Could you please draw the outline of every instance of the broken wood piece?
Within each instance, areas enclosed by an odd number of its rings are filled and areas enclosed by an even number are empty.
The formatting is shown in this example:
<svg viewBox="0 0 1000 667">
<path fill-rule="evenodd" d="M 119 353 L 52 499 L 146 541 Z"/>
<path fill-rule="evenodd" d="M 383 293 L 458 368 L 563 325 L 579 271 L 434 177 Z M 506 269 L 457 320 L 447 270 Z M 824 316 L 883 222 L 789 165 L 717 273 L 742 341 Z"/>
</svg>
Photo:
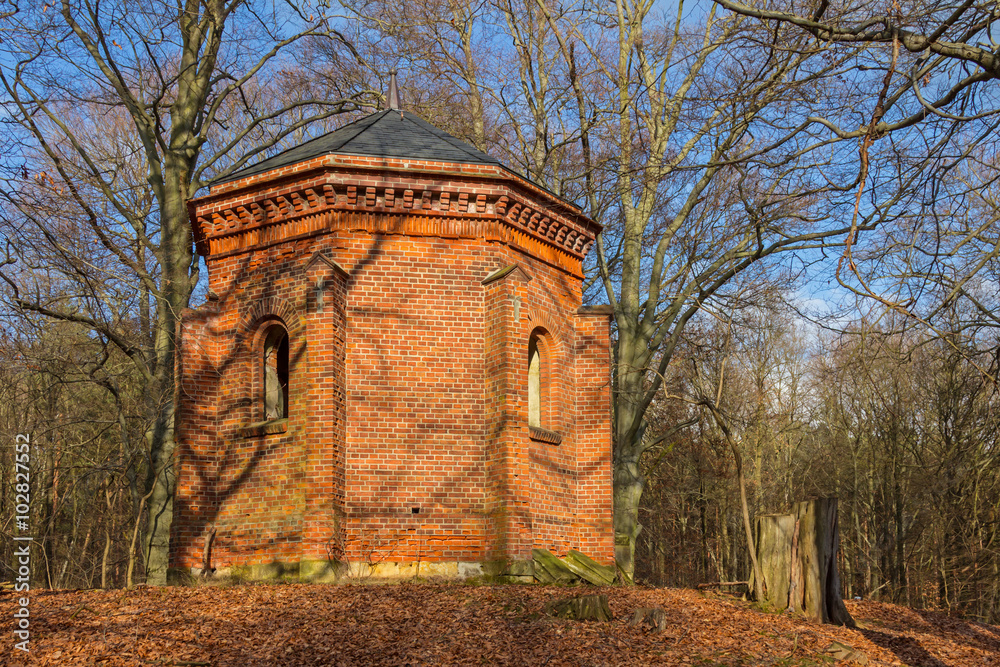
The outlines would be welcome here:
<svg viewBox="0 0 1000 667">
<path fill-rule="evenodd" d="M 608 586 L 614 583 L 617 570 L 612 566 L 604 566 L 581 552 L 571 549 L 563 561 L 568 569 L 587 582 L 599 586 Z"/>
<path fill-rule="evenodd" d="M 576 582 L 579 578 L 563 561 L 545 549 L 532 549 L 535 578 L 542 584 L 561 583 L 567 584 Z"/>
<path fill-rule="evenodd" d="M 702 589 L 735 586 L 750 586 L 751 582 L 743 581 L 735 581 L 731 582 L 719 582 L 701 583 L 696 585 L 696 589 Z"/>
<path fill-rule="evenodd" d="M 824 649 L 824 653 L 831 656 L 836 660 L 844 660 L 853 662 L 864 665 L 868 665 L 868 657 L 862 652 L 855 650 L 850 646 L 837 641 L 834 641 L 831 645 Z"/>
<path fill-rule="evenodd" d="M 100 615 L 98 613 L 88 606 L 84 604 L 79 607 L 70 617 L 71 619 L 75 619 L 78 614 L 84 610 L 90 611 L 92 613 L 96 615 Z"/>
<path fill-rule="evenodd" d="M 612 615 L 606 595 L 590 595 L 563 599 L 548 602 L 545 607 L 545 613 L 550 616 L 580 621 L 612 621 Z"/>
</svg>

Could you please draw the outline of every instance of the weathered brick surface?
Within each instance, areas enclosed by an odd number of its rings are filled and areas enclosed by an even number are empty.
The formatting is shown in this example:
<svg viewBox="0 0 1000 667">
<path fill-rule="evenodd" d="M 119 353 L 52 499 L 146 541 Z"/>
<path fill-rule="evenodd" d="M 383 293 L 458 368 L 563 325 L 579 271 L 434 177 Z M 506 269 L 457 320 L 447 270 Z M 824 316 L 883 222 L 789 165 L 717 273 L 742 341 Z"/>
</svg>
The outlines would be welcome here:
<svg viewBox="0 0 1000 667">
<path fill-rule="evenodd" d="M 534 546 L 560 553 L 575 547 L 605 562 L 612 560 L 609 355 L 609 315 L 581 312 L 580 263 L 598 227 L 562 201 L 505 171 L 486 166 L 328 156 L 221 186 L 190 205 L 197 242 L 209 269 L 210 301 L 182 317 L 179 362 L 178 488 L 172 544 L 174 566 L 199 566 L 204 533 L 216 526 L 214 566 L 331 559 L 354 562 L 484 561 L 496 558 L 528 558 Z M 289 407 L 287 421 L 264 423 L 263 334 L 269 325 L 283 326 L 289 337 Z M 528 343 L 536 335 L 542 355 L 542 431 L 532 431 L 527 424 Z M 486 277 L 513 264 L 517 267 L 490 281 Z"/>
</svg>

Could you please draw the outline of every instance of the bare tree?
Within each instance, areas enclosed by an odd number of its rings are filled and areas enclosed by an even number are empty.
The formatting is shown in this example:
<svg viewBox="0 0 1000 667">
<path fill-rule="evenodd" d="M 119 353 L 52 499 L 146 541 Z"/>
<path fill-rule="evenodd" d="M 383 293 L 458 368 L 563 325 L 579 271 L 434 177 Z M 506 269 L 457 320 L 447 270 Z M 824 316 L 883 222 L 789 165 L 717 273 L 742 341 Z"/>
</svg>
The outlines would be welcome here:
<svg viewBox="0 0 1000 667">
<path fill-rule="evenodd" d="M 946 113 L 941 109 L 957 95 L 979 82 L 1000 77 L 1000 58 L 993 35 L 993 26 L 1000 18 L 995 2 L 971 1 L 958 4 L 938 0 L 918 3 L 904 9 L 896 4 L 888 14 L 873 15 L 870 4 L 832 4 L 823 0 L 808 14 L 763 9 L 731 0 L 715 0 L 720 6 L 743 15 L 765 20 L 794 25 L 822 41 L 855 44 L 897 44 L 908 51 L 922 55 L 922 67 L 913 73 L 922 79 L 945 60 L 969 63 L 979 67 L 959 82 L 959 86 L 930 104 L 920 98 L 926 112 L 933 113 Z M 919 97 L 919 78 L 910 83 Z M 927 60 L 936 55 L 938 60 Z"/>
<path fill-rule="evenodd" d="M 740 17 L 720 17 L 709 11 L 700 30 L 692 31 L 684 24 L 682 7 L 673 24 L 657 24 L 649 2 L 618 2 L 613 11 L 595 18 L 594 24 L 614 26 L 618 36 L 613 46 L 588 44 L 589 54 L 601 63 L 612 93 L 603 112 L 610 119 L 602 129 L 606 153 L 616 156 L 604 167 L 613 171 L 614 205 L 601 216 L 606 228 L 597 246 L 597 270 L 605 297 L 614 305 L 617 328 L 615 380 L 615 441 L 614 460 L 616 559 L 626 580 L 633 576 L 635 541 L 641 529 L 637 512 L 644 485 L 642 455 L 677 435 L 674 429 L 649 434 L 646 414 L 657 395 L 688 323 L 711 301 L 730 298 L 737 277 L 763 265 L 761 261 L 789 251 L 809 252 L 844 240 L 851 227 L 831 221 L 831 197 L 847 190 L 852 179 L 840 180 L 843 173 L 829 150 L 837 138 L 821 137 L 791 121 L 790 109 L 806 114 L 819 108 L 815 90 L 836 87 L 843 61 L 829 57 L 821 46 L 782 32 L 755 31 Z M 823 157 L 812 149 L 819 145 L 829 149 Z"/>
<path fill-rule="evenodd" d="M 22 232 L 28 224 L 70 268 L 82 294 L 71 304 L 38 300 L 30 271 L 7 275 L 8 299 L 22 309 L 86 326 L 121 349 L 142 375 L 150 425 L 145 435 L 148 455 L 145 484 L 149 510 L 142 544 L 147 582 L 165 583 L 174 485 L 174 366 L 176 322 L 199 280 L 186 202 L 213 179 L 233 172 L 313 121 L 358 108 L 363 91 L 346 99 L 313 98 L 296 94 L 273 95 L 269 90 L 280 84 L 288 48 L 306 36 L 339 39 L 323 3 L 256 5 L 241 0 L 171 3 L 88 4 L 65 0 L 54 8 L 31 7 L 14 14 L 12 37 L 3 41 L 4 59 L 0 71 L 6 112 L 20 124 L 15 133 L 24 154 L 38 156 L 20 166 L 20 179 L 8 180 L 4 195 L 21 216 L 16 222 Z M 149 344 L 123 331 L 102 306 L 103 295 L 90 278 L 94 268 L 74 248 L 62 246 L 50 233 L 48 216 L 23 194 L 25 180 L 40 177 L 75 210 L 75 220 L 127 274 L 118 276 L 121 287 L 149 296 Z M 144 183 L 124 183 L 108 142 L 93 142 L 93 130 L 103 130 L 101 116 L 128 120 L 124 135 L 135 141 L 136 151 L 130 158 L 140 167 Z M 145 187 L 147 206 L 137 206 L 134 186 Z"/>
<path fill-rule="evenodd" d="M 855 216 L 865 209 L 878 209 L 884 233 L 864 243 L 853 233 L 837 271 L 838 283 L 860 296 L 887 304 L 946 340 L 972 322 L 958 323 L 958 330 L 944 330 L 941 316 L 957 298 L 975 305 L 978 318 L 995 322 L 994 305 L 979 287 L 983 273 L 994 272 L 998 246 L 990 221 L 997 215 L 992 195 L 999 174 L 994 158 L 1000 110 L 993 92 L 1000 72 L 994 25 L 1000 17 L 994 2 L 947 3 L 939 1 L 893 6 L 884 15 L 873 12 L 871 5 L 821 2 L 809 10 L 779 3 L 765 6 L 731 0 L 716 0 L 718 5 L 767 26 L 791 26 L 836 50 L 864 48 L 864 57 L 855 61 L 851 78 L 881 87 L 880 101 L 869 119 L 852 127 L 818 115 L 802 121 L 823 124 L 842 139 L 857 140 L 860 160 Z M 902 186 L 913 192 L 896 211 L 885 199 Z M 899 182 L 872 180 L 871 173 L 876 169 L 899 174 Z M 995 382 L 998 375 L 984 367 L 980 369 Z M 891 143 L 877 152 L 877 143 Z"/>
</svg>

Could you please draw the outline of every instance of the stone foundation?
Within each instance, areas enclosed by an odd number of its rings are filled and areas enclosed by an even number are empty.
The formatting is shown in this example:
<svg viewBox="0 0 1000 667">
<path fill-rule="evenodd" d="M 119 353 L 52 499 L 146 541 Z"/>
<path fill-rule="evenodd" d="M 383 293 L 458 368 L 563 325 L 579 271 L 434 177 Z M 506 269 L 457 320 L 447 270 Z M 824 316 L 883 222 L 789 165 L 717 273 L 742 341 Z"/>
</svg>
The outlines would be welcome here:
<svg viewBox="0 0 1000 667">
<path fill-rule="evenodd" d="M 202 580 L 200 568 L 194 567 L 186 569 L 172 568 L 170 580 L 175 584 L 189 584 L 201 581 L 231 580 L 236 581 L 308 583 L 346 583 L 371 581 L 396 582 L 419 579 L 462 581 L 472 578 L 484 578 L 511 583 L 530 583 L 534 582 L 532 561 L 492 562 L 410 562 L 340 563 L 317 560 L 305 560 L 297 562 L 276 562 L 219 568 L 210 578 Z"/>
</svg>

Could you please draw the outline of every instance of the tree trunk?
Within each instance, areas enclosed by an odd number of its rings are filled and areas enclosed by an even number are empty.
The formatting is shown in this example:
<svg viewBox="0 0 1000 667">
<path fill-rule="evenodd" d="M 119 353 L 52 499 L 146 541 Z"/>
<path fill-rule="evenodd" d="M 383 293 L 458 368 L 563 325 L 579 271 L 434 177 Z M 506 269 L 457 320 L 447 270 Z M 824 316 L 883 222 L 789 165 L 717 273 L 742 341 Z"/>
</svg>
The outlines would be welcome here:
<svg viewBox="0 0 1000 667">
<path fill-rule="evenodd" d="M 104 493 L 106 505 L 105 542 L 101 562 L 101 589 L 105 591 L 108 587 L 109 561 L 113 544 L 112 536 L 115 530 L 115 517 L 113 500 L 118 493 L 111 494 L 109 487 L 111 483 L 106 478 L 104 488 Z"/>
<path fill-rule="evenodd" d="M 856 627 L 843 602 L 836 557 L 839 546 L 839 534 L 837 520 L 837 501 L 834 497 L 795 503 L 789 515 L 765 515 L 758 518 L 757 555 L 768 591 L 762 603 L 770 609 L 799 611 L 819 622 Z"/>
<path fill-rule="evenodd" d="M 895 580 L 894 601 L 898 604 L 908 604 L 909 600 L 907 599 L 908 587 L 906 573 L 905 546 L 905 533 L 903 515 L 903 495 L 899 478 L 903 474 L 899 469 L 898 458 L 894 458 L 894 468 L 893 473 L 894 477 L 893 488 L 894 519 L 895 539 L 894 561 Z"/>
<path fill-rule="evenodd" d="M 107 590 L 108 586 L 108 567 L 112 544 L 110 527 L 105 536 L 105 542 L 101 564 L 101 590 Z"/>
<path fill-rule="evenodd" d="M 700 519 L 701 545 L 701 559 L 699 575 L 700 579 L 704 581 L 709 579 L 708 539 L 707 534 L 706 505 L 706 493 L 704 481 L 699 472 L 699 511 Z"/>
<path fill-rule="evenodd" d="M 615 538 L 615 558 L 620 578 L 626 583 L 634 583 L 634 553 L 637 538 L 642 528 L 638 520 L 638 510 L 639 502 L 644 486 L 644 480 L 636 461 L 625 464 L 620 463 L 613 468 L 614 479 L 613 490 L 614 506 L 613 523 Z"/>
<path fill-rule="evenodd" d="M 56 589 L 56 582 L 52 575 L 52 569 L 56 560 L 55 551 L 55 543 L 57 538 L 56 527 L 56 516 L 58 512 L 59 496 L 59 477 L 58 473 L 59 461 L 57 451 L 61 445 L 61 441 L 57 438 L 53 446 L 48 448 L 46 459 L 46 474 L 44 478 L 44 489 L 43 514 L 40 522 L 43 526 L 42 549 L 44 564 L 45 587 L 49 589 Z M 55 422 L 55 413 L 54 408 L 49 412 Z"/>
<path fill-rule="evenodd" d="M 761 573 L 758 558 L 754 549 L 754 537 L 752 531 L 745 486 L 745 481 L 741 456 L 735 442 L 729 434 L 728 429 L 725 430 L 736 462 L 738 483 L 740 492 L 741 506 L 747 549 L 751 560 L 752 584 L 750 589 L 757 600 L 765 600 L 767 593 L 767 582 Z"/>
<path fill-rule="evenodd" d="M 720 529 L 722 550 L 721 548 L 721 568 L 720 581 L 725 581 L 740 575 L 731 565 L 733 560 L 731 552 L 731 547 L 728 528 L 728 507 L 724 504 L 721 511 L 717 508 L 717 524 Z"/>
<path fill-rule="evenodd" d="M 1000 620 L 1000 563 L 998 558 L 994 557 L 992 570 L 993 576 L 993 580 L 991 602 L 987 608 L 993 610 L 987 614 L 985 621 L 986 623 L 995 624 Z"/>
<path fill-rule="evenodd" d="M 173 461 L 175 444 L 173 437 L 173 405 L 163 410 L 159 416 L 159 422 L 149 437 L 153 475 L 149 483 L 146 534 L 143 544 L 143 557 L 145 568 L 145 583 L 152 585 L 165 585 L 167 581 L 167 572 L 169 561 L 169 550 L 170 530 L 173 514 L 173 505 L 175 485 L 175 472 L 173 468 Z"/>
<path fill-rule="evenodd" d="M 142 497 L 135 520 L 132 536 L 129 548 L 128 563 L 126 578 L 126 587 L 131 588 L 135 585 L 134 577 L 136 558 L 136 547 L 139 536 L 142 519 L 142 512 L 149 498 L 155 490 L 155 486 L 148 494 Z M 144 560 L 147 556 L 148 552 L 144 554 Z"/>
<path fill-rule="evenodd" d="M 148 398 L 153 420 L 146 436 L 150 454 L 150 465 L 147 476 L 148 515 L 143 547 L 146 583 L 153 585 L 167 584 L 170 534 L 175 486 L 174 453 L 175 447 L 174 374 L 177 323 L 179 315 L 188 305 L 193 286 L 197 280 L 196 263 L 193 252 L 193 237 L 186 206 L 194 163 L 170 152 L 165 161 L 163 197 L 161 205 L 161 264 L 163 275 L 163 294 L 158 302 L 155 335 L 156 370 Z M 186 135 L 177 128 L 172 133 L 173 139 L 182 145 L 196 141 L 192 135 Z M 179 123 L 179 112 L 175 110 L 171 117 Z"/>
<path fill-rule="evenodd" d="M 845 588 L 846 596 L 849 599 L 853 597 L 853 583 L 854 565 L 853 561 L 845 551 L 843 559 L 845 574 L 845 580 L 844 584 Z"/>
</svg>

